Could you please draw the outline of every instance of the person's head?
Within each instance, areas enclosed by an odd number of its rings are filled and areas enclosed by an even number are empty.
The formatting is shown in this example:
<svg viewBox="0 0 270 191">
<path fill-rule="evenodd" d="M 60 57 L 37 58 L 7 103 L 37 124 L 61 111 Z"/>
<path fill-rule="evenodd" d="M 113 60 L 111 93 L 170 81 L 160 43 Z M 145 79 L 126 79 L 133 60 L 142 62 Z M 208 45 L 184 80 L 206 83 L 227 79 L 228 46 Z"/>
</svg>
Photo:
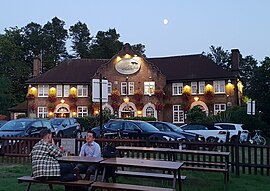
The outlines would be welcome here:
<svg viewBox="0 0 270 191">
<path fill-rule="evenodd" d="M 52 141 L 52 134 L 51 130 L 47 129 L 42 129 L 40 133 L 40 137 L 45 141 L 49 143 L 53 142 Z"/>
<path fill-rule="evenodd" d="M 88 144 L 90 144 L 94 141 L 96 137 L 96 133 L 90 130 L 87 132 L 86 140 Z"/>
</svg>

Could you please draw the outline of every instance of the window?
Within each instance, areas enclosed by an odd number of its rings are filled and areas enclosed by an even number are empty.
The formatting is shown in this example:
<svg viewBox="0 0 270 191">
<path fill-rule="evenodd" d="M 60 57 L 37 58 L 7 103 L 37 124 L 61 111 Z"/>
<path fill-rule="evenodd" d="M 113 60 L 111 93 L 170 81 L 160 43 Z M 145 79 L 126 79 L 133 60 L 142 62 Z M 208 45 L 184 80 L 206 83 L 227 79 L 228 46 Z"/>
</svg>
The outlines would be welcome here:
<svg viewBox="0 0 270 191">
<path fill-rule="evenodd" d="M 88 86 L 86 85 L 78 85 L 77 88 L 77 93 L 78 97 L 87 97 L 88 95 Z"/>
<path fill-rule="evenodd" d="M 191 82 L 191 94 L 195 95 L 194 94 L 196 95 L 197 93 L 197 82 Z"/>
<path fill-rule="evenodd" d="M 62 97 L 62 85 L 58 85 L 56 86 L 57 92 L 57 97 Z"/>
<path fill-rule="evenodd" d="M 154 117 L 154 109 L 150 106 L 146 108 L 146 116 L 149 117 Z"/>
<path fill-rule="evenodd" d="M 205 82 L 204 81 L 200 81 L 199 84 L 199 94 L 204 94 L 205 90 Z"/>
<path fill-rule="evenodd" d="M 38 85 L 38 97 L 48 97 L 49 89 L 49 85 Z"/>
<path fill-rule="evenodd" d="M 173 83 L 172 86 L 172 95 L 181 95 L 183 91 L 183 83 Z"/>
<path fill-rule="evenodd" d="M 111 95 L 112 91 L 112 83 L 110 82 L 108 82 L 108 95 Z"/>
<path fill-rule="evenodd" d="M 70 91 L 70 85 L 64 85 L 64 97 L 69 97 Z"/>
<path fill-rule="evenodd" d="M 226 104 L 214 104 L 214 115 L 216 115 L 223 111 L 226 111 Z"/>
<path fill-rule="evenodd" d="M 155 82 L 144 82 L 144 94 L 147 95 L 153 95 L 155 91 Z"/>
<path fill-rule="evenodd" d="M 127 82 L 121 82 L 121 95 L 127 95 Z"/>
<path fill-rule="evenodd" d="M 213 82 L 214 88 L 214 93 L 225 93 L 225 80 L 221 80 L 223 81 L 215 81 Z"/>
<path fill-rule="evenodd" d="M 134 82 L 128 82 L 128 87 L 129 91 L 128 94 L 130 95 L 134 95 Z"/>
<path fill-rule="evenodd" d="M 41 118 L 48 118 L 48 112 L 47 107 L 38 107 L 38 117 Z"/>
<path fill-rule="evenodd" d="M 173 105 L 173 123 L 184 123 L 184 112 L 185 111 L 181 110 L 181 105 Z"/>
<path fill-rule="evenodd" d="M 77 113 L 78 117 L 83 117 L 88 116 L 88 110 L 87 106 L 78 106 L 77 109 Z"/>
</svg>

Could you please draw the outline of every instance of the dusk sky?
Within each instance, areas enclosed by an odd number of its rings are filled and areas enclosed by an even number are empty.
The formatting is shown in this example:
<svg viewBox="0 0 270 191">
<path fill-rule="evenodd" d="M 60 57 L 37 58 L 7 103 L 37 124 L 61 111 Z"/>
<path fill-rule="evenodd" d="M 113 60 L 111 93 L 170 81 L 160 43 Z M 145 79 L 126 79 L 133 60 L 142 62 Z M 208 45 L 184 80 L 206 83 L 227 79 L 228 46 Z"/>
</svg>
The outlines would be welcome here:
<svg viewBox="0 0 270 191">
<path fill-rule="evenodd" d="M 42 1 L 34 0 L 10 0 L 1 2 L 0 23 L 0 34 L 4 34 L 4 29 L 17 26 L 20 28 L 31 22 L 35 22 L 43 26 L 55 16 L 64 21 L 66 29 L 80 21 L 87 24 L 92 37 L 99 31 L 106 31 L 110 28 L 115 28 L 120 35 L 120 41 L 126 43 L 135 44 L 140 43 L 146 45 L 146 53 L 147 57 L 160 57 L 178 55 L 198 54 L 202 52 L 209 52 L 210 45 L 221 46 L 226 50 L 238 48 L 243 56 L 252 55 L 259 61 L 263 60 L 265 56 L 270 56 L 270 0 L 218 0 L 166 0 L 139 0 L 133 1 L 113 0 L 50 0 Z M 168 24 L 164 24 L 164 19 L 168 20 Z"/>
</svg>

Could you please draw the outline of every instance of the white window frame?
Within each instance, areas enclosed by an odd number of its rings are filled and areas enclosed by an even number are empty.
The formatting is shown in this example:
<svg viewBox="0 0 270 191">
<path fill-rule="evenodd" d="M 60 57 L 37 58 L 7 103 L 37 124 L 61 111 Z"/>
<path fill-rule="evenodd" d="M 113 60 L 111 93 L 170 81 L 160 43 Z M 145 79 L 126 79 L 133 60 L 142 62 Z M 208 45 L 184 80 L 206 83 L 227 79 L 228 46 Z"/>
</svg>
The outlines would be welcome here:
<svg viewBox="0 0 270 191">
<path fill-rule="evenodd" d="M 182 95 L 183 91 L 183 83 L 172 83 L 172 95 Z"/>
<path fill-rule="evenodd" d="M 69 97 L 70 91 L 70 85 L 64 85 L 64 97 Z"/>
<path fill-rule="evenodd" d="M 129 89 L 128 94 L 130 95 L 134 95 L 134 82 L 128 82 L 128 91 Z"/>
<path fill-rule="evenodd" d="M 83 117 L 88 116 L 88 107 L 86 106 L 78 106 L 77 109 L 77 117 Z"/>
<path fill-rule="evenodd" d="M 226 111 L 226 104 L 225 103 L 223 104 L 214 104 L 214 115 L 217 115 L 219 111 L 220 112 Z"/>
<path fill-rule="evenodd" d="M 111 95 L 112 91 L 112 82 L 108 82 L 108 95 Z"/>
<path fill-rule="evenodd" d="M 56 96 L 58 97 L 62 97 L 62 85 L 56 85 Z"/>
<path fill-rule="evenodd" d="M 197 86 L 197 82 L 191 82 L 191 93 L 192 95 L 196 95 L 197 93 L 198 87 Z"/>
<path fill-rule="evenodd" d="M 37 112 L 38 110 L 38 117 L 41 118 L 48 118 L 48 108 L 46 107 L 38 107 Z"/>
<path fill-rule="evenodd" d="M 173 105 L 173 123 L 184 123 L 185 116 L 184 112 L 185 111 L 181 109 L 181 105 Z"/>
<path fill-rule="evenodd" d="M 77 93 L 78 97 L 88 97 L 88 85 L 77 85 Z"/>
<path fill-rule="evenodd" d="M 205 81 L 199 81 L 199 94 L 204 94 L 205 90 Z"/>
<path fill-rule="evenodd" d="M 153 95 L 155 91 L 155 82 L 153 81 L 149 82 L 144 82 L 144 95 Z"/>
<path fill-rule="evenodd" d="M 127 82 L 121 82 L 121 95 L 127 95 Z"/>
<path fill-rule="evenodd" d="M 49 93 L 49 85 L 38 85 L 38 97 L 48 97 Z"/>
<path fill-rule="evenodd" d="M 225 80 L 220 80 L 222 81 L 213 81 L 214 91 L 215 94 L 220 94 L 225 93 Z"/>
</svg>

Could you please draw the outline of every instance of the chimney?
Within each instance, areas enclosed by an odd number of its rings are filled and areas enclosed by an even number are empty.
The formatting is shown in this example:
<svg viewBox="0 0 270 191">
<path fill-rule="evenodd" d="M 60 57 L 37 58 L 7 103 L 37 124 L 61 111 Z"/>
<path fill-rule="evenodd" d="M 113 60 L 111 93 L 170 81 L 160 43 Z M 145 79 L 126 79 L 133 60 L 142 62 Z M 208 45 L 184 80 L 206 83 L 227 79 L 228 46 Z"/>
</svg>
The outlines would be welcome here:
<svg viewBox="0 0 270 191">
<path fill-rule="evenodd" d="M 42 61 L 41 56 L 37 56 L 33 57 L 33 77 L 35 77 L 39 76 L 42 72 Z"/>
<path fill-rule="evenodd" d="M 240 53 L 238 49 L 233 49 L 231 50 L 232 56 L 232 71 L 239 71 L 239 65 L 240 57 Z"/>
</svg>

